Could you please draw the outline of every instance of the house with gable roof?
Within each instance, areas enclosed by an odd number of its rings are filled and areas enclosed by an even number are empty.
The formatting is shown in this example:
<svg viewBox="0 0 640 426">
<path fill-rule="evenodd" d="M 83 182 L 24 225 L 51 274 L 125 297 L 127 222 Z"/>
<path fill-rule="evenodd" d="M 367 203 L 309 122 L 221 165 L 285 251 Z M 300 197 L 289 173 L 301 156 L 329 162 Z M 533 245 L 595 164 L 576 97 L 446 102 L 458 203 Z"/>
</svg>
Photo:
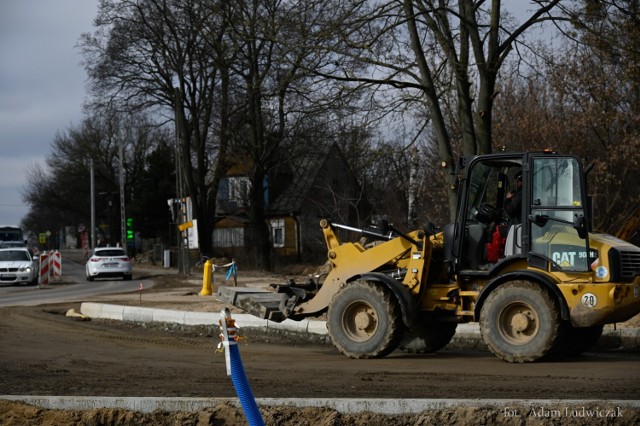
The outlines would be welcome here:
<svg viewBox="0 0 640 426">
<path fill-rule="evenodd" d="M 340 223 L 358 225 L 368 217 L 370 208 L 367 202 L 362 199 L 361 189 L 346 160 L 336 144 L 331 144 L 300 156 L 273 171 L 265 184 L 265 203 L 267 207 L 266 215 L 271 231 L 272 257 L 276 263 L 309 262 L 325 262 L 327 254 L 323 236 L 319 223 L 324 218 Z M 251 254 L 249 249 L 252 244 L 251 226 L 246 214 L 250 184 L 248 178 L 241 168 L 233 167 L 220 184 L 217 206 L 218 215 L 213 230 L 214 255 L 231 257 L 239 261 L 250 262 Z"/>
</svg>

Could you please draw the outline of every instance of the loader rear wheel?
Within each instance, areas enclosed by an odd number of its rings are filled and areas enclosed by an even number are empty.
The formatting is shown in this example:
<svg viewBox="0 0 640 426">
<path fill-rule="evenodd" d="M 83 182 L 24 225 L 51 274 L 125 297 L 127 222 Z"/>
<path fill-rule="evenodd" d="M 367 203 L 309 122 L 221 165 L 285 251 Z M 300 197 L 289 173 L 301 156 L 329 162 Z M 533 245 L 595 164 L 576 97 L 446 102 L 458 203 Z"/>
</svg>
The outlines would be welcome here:
<svg viewBox="0 0 640 426">
<path fill-rule="evenodd" d="M 399 346 L 401 350 L 409 353 L 424 354 L 437 351 L 445 347 L 451 340 L 455 334 L 457 326 L 457 322 L 438 322 L 431 318 L 426 318 L 421 321 L 419 325 L 410 330 L 406 330 Z"/>
<path fill-rule="evenodd" d="M 482 308 L 480 316 L 480 327 L 482 338 L 492 352 L 498 357 L 508 362 L 532 362 L 538 360 L 551 353 L 552 349 L 558 344 L 561 334 L 561 319 L 557 305 L 547 290 L 537 284 L 527 281 L 512 281 L 502 285 L 491 293 L 487 298 Z"/>
<path fill-rule="evenodd" d="M 560 356 L 566 356 L 570 357 L 579 355 L 593 347 L 601 336 L 603 331 L 603 325 L 597 326 L 581 328 L 575 328 L 569 323 L 565 323 L 564 337 L 558 344 L 557 354 Z"/>
<path fill-rule="evenodd" d="M 358 359 L 382 357 L 395 350 L 404 331 L 398 304 L 390 291 L 383 285 L 368 281 L 360 280 L 347 285 L 336 294 L 329 305 L 327 315 L 327 328 L 333 343 L 340 352 L 349 357 Z"/>
</svg>

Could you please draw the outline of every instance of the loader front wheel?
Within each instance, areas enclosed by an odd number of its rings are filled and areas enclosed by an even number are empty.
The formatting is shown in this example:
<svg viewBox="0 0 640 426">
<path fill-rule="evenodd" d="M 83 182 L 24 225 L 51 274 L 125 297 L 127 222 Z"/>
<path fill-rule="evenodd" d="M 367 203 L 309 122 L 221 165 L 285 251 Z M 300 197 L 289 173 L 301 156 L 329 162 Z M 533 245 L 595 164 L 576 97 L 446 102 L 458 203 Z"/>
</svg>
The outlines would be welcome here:
<svg viewBox="0 0 640 426">
<path fill-rule="evenodd" d="M 551 353 L 553 348 L 557 345 L 561 336 L 561 319 L 557 304 L 547 290 L 535 283 L 527 281 L 514 281 L 503 284 L 488 296 L 482 308 L 480 316 L 480 327 L 482 338 L 492 352 L 498 357 L 508 362 L 515 362 L 519 363 L 536 361 Z"/>
<path fill-rule="evenodd" d="M 404 331 L 398 304 L 391 292 L 383 285 L 368 281 L 359 280 L 348 284 L 335 295 L 328 308 L 327 317 L 327 329 L 333 343 L 340 352 L 349 357 L 358 359 L 383 357 L 393 351 L 397 346 Z"/>
</svg>

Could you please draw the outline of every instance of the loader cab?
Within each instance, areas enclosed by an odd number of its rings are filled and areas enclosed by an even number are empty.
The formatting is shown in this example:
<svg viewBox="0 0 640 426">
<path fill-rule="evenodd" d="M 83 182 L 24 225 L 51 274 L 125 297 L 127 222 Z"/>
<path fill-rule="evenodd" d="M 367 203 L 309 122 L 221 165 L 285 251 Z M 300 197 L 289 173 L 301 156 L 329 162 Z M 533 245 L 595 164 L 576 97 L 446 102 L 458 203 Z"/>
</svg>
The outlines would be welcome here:
<svg viewBox="0 0 640 426">
<path fill-rule="evenodd" d="M 558 155 L 554 153 L 511 153 L 478 156 L 464 162 L 465 172 L 459 186 L 457 221 L 445 228 L 445 244 L 452 271 L 455 275 L 491 275 L 498 272 L 500 268 L 515 261 L 527 260 L 528 266 L 545 270 L 588 271 L 598 253 L 588 252 L 588 218 L 586 208 L 586 190 L 580 161 L 575 157 Z M 515 202 L 519 202 L 519 208 L 515 208 Z"/>
</svg>

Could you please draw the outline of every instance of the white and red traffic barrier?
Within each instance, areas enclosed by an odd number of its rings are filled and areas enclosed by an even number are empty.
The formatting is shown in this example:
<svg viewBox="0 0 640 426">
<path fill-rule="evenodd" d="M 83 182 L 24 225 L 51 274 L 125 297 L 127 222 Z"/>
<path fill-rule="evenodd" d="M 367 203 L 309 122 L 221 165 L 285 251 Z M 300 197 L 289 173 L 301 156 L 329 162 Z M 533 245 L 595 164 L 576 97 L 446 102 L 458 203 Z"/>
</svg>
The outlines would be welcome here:
<svg viewBox="0 0 640 426">
<path fill-rule="evenodd" d="M 61 267 L 62 265 L 61 260 L 61 256 L 60 252 L 56 250 L 55 253 L 53 250 L 50 254 L 49 260 L 50 268 L 50 274 L 54 280 L 59 280 L 61 276 Z"/>
<path fill-rule="evenodd" d="M 48 285 L 49 283 L 50 270 L 49 263 L 49 254 L 45 252 L 40 255 L 40 260 L 39 283 L 41 285 Z"/>
</svg>

